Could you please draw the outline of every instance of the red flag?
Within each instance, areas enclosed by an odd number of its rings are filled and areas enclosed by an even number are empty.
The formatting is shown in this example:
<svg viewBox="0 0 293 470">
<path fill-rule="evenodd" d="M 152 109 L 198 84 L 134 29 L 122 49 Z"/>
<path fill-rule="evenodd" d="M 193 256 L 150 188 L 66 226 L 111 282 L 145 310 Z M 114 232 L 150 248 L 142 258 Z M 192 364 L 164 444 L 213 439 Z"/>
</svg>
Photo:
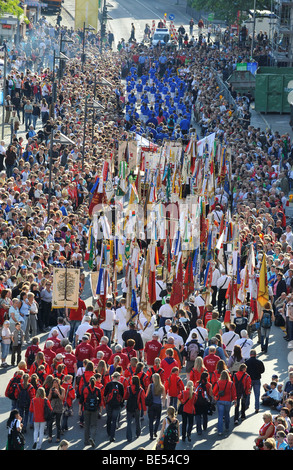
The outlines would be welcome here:
<svg viewBox="0 0 293 470">
<path fill-rule="evenodd" d="M 182 261 L 182 257 L 180 257 L 179 266 L 178 265 L 178 270 L 175 281 L 173 282 L 172 291 L 170 299 L 170 303 L 171 307 L 175 306 L 179 304 L 183 301 L 183 272 Z"/>
<path fill-rule="evenodd" d="M 184 282 L 183 300 L 186 300 L 194 291 L 194 283 L 193 270 L 193 266 L 191 257 L 189 257 L 188 260 L 185 273 Z"/>
<path fill-rule="evenodd" d="M 94 193 L 91 201 L 89 207 L 89 216 L 91 216 L 94 208 L 96 205 L 101 204 L 106 202 L 106 198 L 104 190 L 102 191 L 104 192 L 100 193 L 98 191 L 98 187 L 97 187 Z"/>
<path fill-rule="evenodd" d="M 252 298 L 251 297 L 250 302 L 251 312 L 253 312 L 253 318 L 251 323 L 254 323 L 258 321 L 258 315 L 257 300 Z"/>
<path fill-rule="evenodd" d="M 95 311 L 95 313 L 98 319 L 99 323 L 99 324 L 105 321 L 106 317 L 106 302 L 107 298 L 106 294 L 101 294 L 97 300 L 97 311 Z"/>
<path fill-rule="evenodd" d="M 224 320 L 224 324 L 226 325 L 230 323 L 231 319 L 231 312 L 230 310 L 226 310 L 225 313 Z"/>
<path fill-rule="evenodd" d="M 154 269 L 154 271 L 150 270 L 149 275 L 148 287 L 148 291 L 149 301 L 152 306 L 156 301 L 157 299 L 156 292 L 156 273 Z"/>
</svg>

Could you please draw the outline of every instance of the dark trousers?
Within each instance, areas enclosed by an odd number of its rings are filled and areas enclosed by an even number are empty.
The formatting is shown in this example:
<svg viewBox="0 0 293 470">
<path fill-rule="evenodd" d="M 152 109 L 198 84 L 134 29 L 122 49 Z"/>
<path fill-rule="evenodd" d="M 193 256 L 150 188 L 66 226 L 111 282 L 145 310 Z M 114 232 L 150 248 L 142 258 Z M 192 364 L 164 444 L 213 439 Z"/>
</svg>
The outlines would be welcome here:
<svg viewBox="0 0 293 470">
<path fill-rule="evenodd" d="M 21 343 L 20 345 L 14 346 L 12 346 L 11 364 L 12 365 L 14 366 L 15 364 L 15 358 L 17 365 L 21 360 Z"/>
<path fill-rule="evenodd" d="M 55 413 L 54 412 L 53 417 L 48 423 L 48 433 L 49 437 L 52 437 L 52 433 L 53 425 L 54 421 L 55 421 L 57 433 L 57 439 L 60 439 L 61 431 L 61 421 L 62 413 Z"/>
<path fill-rule="evenodd" d="M 194 415 L 190 413 L 187 413 L 183 411 L 182 416 L 182 437 L 185 438 L 187 433 L 188 436 L 190 436 L 192 431 L 194 420 Z"/>
<path fill-rule="evenodd" d="M 133 419 L 135 421 L 136 437 L 139 437 L 141 433 L 140 416 L 140 410 L 138 409 L 134 411 L 127 411 L 127 422 L 126 437 L 128 441 L 131 441 L 132 439 L 132 423 Z"/>
<path fill-rule="evenodd" d="M 241 397 L 237 397 L 235 409 L 234 420 L 234 422 L 239 420 L 239 416 L 241 413 L 241 418 L 244 419 L 245 417 L 245 413 L 246 409 L 247 399 L 246 395 L 245 395 Z"/>
<path fill-rule="evenodd" d="M 207 429 L 208 417 L 207 411 L 205 412 L 196 412 L 195 419 L 197 433 L 200 434 L 202 433 L 202 430 L 206 430 Z"/>
<path fill-rule="evenodd" d="M 226 295 L 227 289 L 220 289 L 218 295 L 218 307 L 219 317 L 224 316 L 226 311 Z"/>
<path fill-rule="evenodd" d="M 119 407 L 113 408 L 108 405 L 106 406 L 107 418 L 107 434 L 108 434 L 110 438 L 114 438 L 115 436 L 116 425 L 120 415 L 121 408 Z"/>
<path fill-rule="evenodd" d="M 153 438 L 153 435 L 156 434 L 160 425 L 162 406 L 163 405 L 157 404 L 153 404 L 148 408 L 149 428 L 150 437 Z"/>
<path fill-rule="evenodd" d="M 87 444 L 89 443 L 89 439 L 91 438 L 95 441 L 97 426 L 98 416 L 98 412 L 96 411 L 89 411 L 85 410 L 84 413 L 84 421 L 85 425 L 84 434 L 84 443 Z"/>
<path fill-rule="evenodd" d="M 213 306 L 214 307 L 215 307 L 217 303 L 216 299 L 217 295 L 217 286 L 213 286 L 211 287 L 212 289 L 212 298 L 211 303 Z"/>
<path fill-rule="evenodd" d="M 40 308 L 38 315 L 38 325 L 41 331 L 49 326 L 50 317 L 51 313 L 51 303 L 43 301 L 41 301 Z"/>
</svg>

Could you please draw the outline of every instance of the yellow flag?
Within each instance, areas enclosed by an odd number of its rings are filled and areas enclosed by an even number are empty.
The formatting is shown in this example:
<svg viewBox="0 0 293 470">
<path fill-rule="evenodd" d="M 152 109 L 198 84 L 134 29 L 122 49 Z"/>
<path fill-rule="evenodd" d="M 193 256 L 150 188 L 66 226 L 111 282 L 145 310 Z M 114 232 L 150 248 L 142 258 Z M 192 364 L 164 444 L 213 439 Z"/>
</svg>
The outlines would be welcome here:
<svg viewBox="0 0 293 470">
<path fill-rule="evenodd" d="M 268 282 L 267 279 L 267 271 L 266 258 L 265 254 L 263 254 L 261 268 L 260 270 L 259 283 L 258 297 L 257 299 L 261 306 L 263 307 L 269 300 Z"/>
</svg>

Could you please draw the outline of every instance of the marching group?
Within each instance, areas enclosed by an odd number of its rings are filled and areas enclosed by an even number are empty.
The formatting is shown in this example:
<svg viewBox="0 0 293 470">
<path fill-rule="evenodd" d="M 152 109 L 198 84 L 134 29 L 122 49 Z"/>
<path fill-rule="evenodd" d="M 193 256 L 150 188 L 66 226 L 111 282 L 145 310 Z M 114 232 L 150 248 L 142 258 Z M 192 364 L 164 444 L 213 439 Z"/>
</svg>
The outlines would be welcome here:
<svg viewBox="0 0 293 470">
<path fill-rule="evenodd" d="M 97 85 L 97 95 L 107 110 L 96 126 L 87 123 L 87 134 L 83 135 L 84 98 L 93 89 L 95 65 L 87 62 L 82 72 L 80 60 L 72 59 L 61 82 L 54 112 L 50 114 L 52 72 L 40 68 L 21 77 L 20 86 L 13 82 L 10 90 L 14 104 L 18 94 L 39 102 L 38 79 L 42 84 L 41 98 L 47 108 L 42 133 L 37 134 L 24 110 L 27 143 L 12 127 L 12 145 L 1 144 L 1 226 L 0 233 L 2 353 L 2 367 L 7 370 L 7 359 L 11 349 L 11 365 L 18 367 L 6 389 L 6 395 L 11 401 L 11 415 L 8 421 L 8 449 L 23 448 L 25 432 L 33 426 L 33 448 L 40 449 L 46 432 L 50 443 L 56 427 L 56 439 L 61 448 L 67 448 L 68 442 L 61 439 L 71 426 L 77 403 L 79 424 L 84 430 L 84 445 L 97 446 L 96 432 L 106 410 L 106 430 L 111 442 L 115 441 L 116 429 L 126 412 L 126 438 L 130 443 L 133 438 L 132 422 L 135 421 L 135 435 L 140 437 L 144 415 L 147 411 L 150 439 L 156 440 L 156 448 L 175 449 L 179 439 L 191 441 L 194 423 L 198 436 L 207 431 L 208 417 L 217 411 L 219 436 L 230 430 L 230 409 L 235 404 L 234 425 L 245 419 L 252 391 L 255 395 L 255 410 L 259 411 L 261 405 L 275 408 L 279 414 L 264 413 L 264 423 L 255 444 L 257 448 L 292 448 L 292 372 L 282 390 L 275 376 L 261 395 L 261 378 L 265 365 L 257 357 L 245 313 L 240 309 L 228 326 L 223 324 L 224 284 L 211 281 L 215 296 L 211 304 L 206 304 L 199 293 L 175 313 L 169 304 L 168 295 L 158 298 L 149 327 L 131 323 L 127 327 L 124 299 L 114 308 L 109 302 L 104 322 L 100 324 L 93 311 L 80 299 L 78 309 L 67 312 L 52 310 L 52 268 L 67 263 L 82 269 L 88 227 L 87 212 L 89 195 L 106 154 L 110 153 L 127 131 L 135 132 L 157 143 L 166 138 L 188 140 L 189 132 L 193 131 L 192 110 L 202 133 L 216 132 L 219 139 L 230 142 L 234 153 L 232 207 L 239 221 L 243 246 L 242 264 L 247 256 L 247 247 L 253 242 L 257 255 L 264 252 L 268 259 L 271 302 L 267 309 L 272 320 L 280 316 L 285 319 L 288 341 L 293 339 L 290 305 L 293 267 L 293 236 L 284 214 L 291 179 L 291 148 L 289 137 L 244 126 L 238 118 L 247 103 L 243 97 L 237 97 L 238 115 L 221 95 L 211 65 L 223 70 L 236 63 L 235 51 L 226 46 L 221 49 L 198 45 L 183 51 L 151 49 L 139 44 L 113 54 L 109 52 L 100 60 L 93 45 L 88 48 L 116 88 L 114 93 Z M 49 187 L 49 142 L 52 126 L 74 139 L 76 145 L 69 148 L 57 143 L 53 145 L 53 164 L 54 182 L 51 197 L 51 212 L 47 215 Z M 270 327 L 265 327 L 265 313 L 260 322 L 259 337 L 263 351 L 267 352 Z M 229 203 L 225 193 L 217 196 L 222 217 Z M 11 52 L 10 74 L 16 79 L 19 65 Z M 127 71 L 125 97 L 120 82 L 120 70 Z M 44 348 L 40 347 L 38 333 L 48 332 Z M 68 47 L 68 53 L 81 49 L 79 43 Z M 18 110 L 15 104 L 8 107 L 14 118 Z M 120 112 L 124 105 L 126 113 L 125 121 Z M 22 359 L 25 340 L 29 344 Z M 82 158 L 85 153 L 87 157 L 82 169 Z M 162 419 L 164 406 L 168 415 Z M 182 423 L 178 421 L 177 412 L 182 416 Z M 217 278 L 217 269 L 214 265 L 213 274 Z"/>
</svg>

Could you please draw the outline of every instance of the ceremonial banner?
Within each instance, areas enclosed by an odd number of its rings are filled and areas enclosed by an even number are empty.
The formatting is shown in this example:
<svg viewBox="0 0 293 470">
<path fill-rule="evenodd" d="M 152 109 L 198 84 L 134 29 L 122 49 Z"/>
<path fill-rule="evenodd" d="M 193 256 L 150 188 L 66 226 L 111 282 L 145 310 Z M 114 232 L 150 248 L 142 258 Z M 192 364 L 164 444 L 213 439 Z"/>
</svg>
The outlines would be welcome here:
<svg viewBox="0 0 293 470">
<path fill-rule="evenodd" d="M 66 307 L 71 308 L 77 308 L 78 306 L 79 291 L 80 275 L 80 270 L 71 268 L 53 268 L 53 287 L 52 308 L 62 308 Z"/>
<path fill-rule="evenodd" d="M 127 141 L 121 141 L 119 142 L 118 153 L 118 164 L 125 159 L 125 153 L 127 145 Z"/>
<path fill-rule="evenodd" d="M 137 142 L 135 141 L 129 141 L 128 144 L 128 165 L 129 171 L 134 170 L 136 169 L 137 165 Z"/>
<path fill-rule="evenodd" d="M 96 289 L 97 289 L 98 277 L 98 271 L 93 271 L 95 272 L 91 272 L 90 277 L 90 282 L 92 294 L 93 298 L 97 298 Z"/>
<path fill-rule="evenodd" d="M 259 288 L 257 300 L 263 308 L 264 306 L 269 300 L 268 284 L 267 277 L 267 273 L 266 258 L 265 254 L 263 254 L 261 267 L 260 271 L 259 282 Z"/>
<path fill-rule="evenodd" d="M 171 296 L 170 299 L 170 306 L 173 307 L 179 304 L 183 301 L 183 270 L 182 261 L 182 257 L 181 255 L 179 261 L 178 265 L 178 269 L 176 277 L 173 283 Z"/>
</svg>

